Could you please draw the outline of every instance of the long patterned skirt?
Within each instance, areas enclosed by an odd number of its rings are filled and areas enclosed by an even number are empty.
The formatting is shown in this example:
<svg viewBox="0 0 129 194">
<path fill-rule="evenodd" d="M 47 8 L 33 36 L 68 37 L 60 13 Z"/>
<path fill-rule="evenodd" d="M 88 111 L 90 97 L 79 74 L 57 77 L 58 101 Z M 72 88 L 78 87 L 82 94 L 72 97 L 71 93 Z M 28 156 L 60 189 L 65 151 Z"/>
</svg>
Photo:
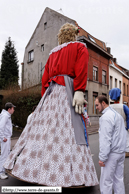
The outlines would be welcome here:
<svg viewBox="0 0 129 194">
<path fill-rule="evenodd" d="M 93 186 L 98 184 L 98 181 L 95 169 L 90 150 L 90 148 L 85 145 L 77 145 L 75 138 L 74 131 L 71 119 L 71 112 L 70 110 L 65 86 L 63 86 L 56 84 L 51 94 L 46 97 L 43 104 L 43 96 L 29 122 L 24 129 L 12 151 L 6 161 L 4 165 L 6 169 L 12 170 L 12 175 L 27 182 L 37 183 L 41 185 L 66 187 L 83 185 L 88 186 Z"/>
</svg>

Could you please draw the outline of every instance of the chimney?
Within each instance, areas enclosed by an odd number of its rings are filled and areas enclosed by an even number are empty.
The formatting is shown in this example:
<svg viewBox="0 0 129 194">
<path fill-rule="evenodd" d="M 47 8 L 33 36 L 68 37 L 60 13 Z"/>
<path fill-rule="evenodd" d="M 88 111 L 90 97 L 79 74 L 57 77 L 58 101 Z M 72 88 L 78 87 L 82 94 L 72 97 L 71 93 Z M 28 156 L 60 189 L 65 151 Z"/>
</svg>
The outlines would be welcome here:
<svg viewBox="0 0 129 194">
<path fill-rule="evenodd" d="M 111 48 L 109 47 L 107 47 L 107 51 L 110 55 L 111 53 Z"/>
<path fill-rule="evenodd" d="M 116 63 L 117 63 L 116 60 L 116 58 L 113 58 L 113 62 Z"/>
</svg>

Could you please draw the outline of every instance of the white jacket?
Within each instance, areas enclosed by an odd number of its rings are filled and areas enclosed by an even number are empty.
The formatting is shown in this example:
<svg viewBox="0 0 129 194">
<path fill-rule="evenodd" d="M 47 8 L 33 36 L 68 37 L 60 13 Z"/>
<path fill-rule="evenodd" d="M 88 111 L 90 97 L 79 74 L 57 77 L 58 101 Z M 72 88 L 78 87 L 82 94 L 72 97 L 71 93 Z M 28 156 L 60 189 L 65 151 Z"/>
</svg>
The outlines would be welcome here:
<svg viewBox="0 0 129 194">
<path fill-rule="evenodd" d="M 7 111 L 3 109 L 0 115 L 0 141 L 3 141 L 4 138 L 10 138 L 12 135 L 12 127 L 11 114 Z"/>
<path fill-rule="evenodd" d="M 127 132 L 125 128 L 124 121 L 123 117 L 113 109 L 110 106 L 106 108 L 102 111 L 103 114 L 99 120 L 100 129 L 99 130 L 99 148 L 100 146 L 99 159 L 103 162 L 104 162 L 109 159 L 108 158 L 108 157 L 111 152 L 118 153 L 124 153 L 126 149 L 126 136 Z"/>
<path fill-rule="evenodd" d="M 113 104 L 109 106 L 114 109 L 123 117 L 125 125 L 125 127 L 127 127 L 126 120 L 126 116 L 124 111 L 123 104 L 118 104 L 120 103 L 116 104 Z"/>
</svg>

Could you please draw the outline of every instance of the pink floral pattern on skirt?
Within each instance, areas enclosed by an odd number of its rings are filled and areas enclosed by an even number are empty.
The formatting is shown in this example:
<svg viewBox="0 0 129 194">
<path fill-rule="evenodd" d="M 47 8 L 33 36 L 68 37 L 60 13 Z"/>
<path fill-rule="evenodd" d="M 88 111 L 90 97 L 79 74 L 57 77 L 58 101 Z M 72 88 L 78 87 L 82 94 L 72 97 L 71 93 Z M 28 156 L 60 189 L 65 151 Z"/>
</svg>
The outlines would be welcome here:
<svg viewBox="0 0 129 194">
<path fill-rule="evenodd" d="M 82 185 L 89 186 L 93 186 L 98 184 L 98 181 L 95 169 L 90 150 L 90 148 L 85 145 L 77 145 L 75 139 L 74 130 L 72 125 L 71 116 L 71 112 L 70 110 L 65 86 L 63 86 L 56 84 L 51 94 L 47 96 L 42 107 L 43 97 L 39 103 L 29 122 L 26 126 L 9 156 L 4 165 L 5 169 L 12 169 L 12 174 L 17 177 L 28 182 L 37 183 L 42 185 L 55 186 L 60 186 L 65 187 Z"/>
</svg>

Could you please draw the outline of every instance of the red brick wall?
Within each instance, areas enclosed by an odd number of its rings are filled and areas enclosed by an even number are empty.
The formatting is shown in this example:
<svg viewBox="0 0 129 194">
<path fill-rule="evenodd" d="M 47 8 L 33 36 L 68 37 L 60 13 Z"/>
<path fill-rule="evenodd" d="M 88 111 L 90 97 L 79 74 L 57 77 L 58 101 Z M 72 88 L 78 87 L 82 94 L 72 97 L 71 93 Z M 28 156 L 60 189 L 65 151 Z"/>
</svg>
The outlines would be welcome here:
<svg viewBox="0 0 129 194">
<path fill-rule="evenodd" d="M 122 71 L 122 68 L 118 65 L 115 63 L 114 63 L 116 67 Z"/>
<path fill-rule="evenodd" d="M 88 72 L 88 76 L 89 80 L 91 80 L 92 82 L 93 78 L 93 66 L 99 67 L 98 68 L 98 79 L 99 83 L 102 83 L 102 70 L 106 71 L 106 84 L 109 85 L 109 60 L 104 57 L 96 52 L 88 48 L 89 56 L 89 61 Z"/>
</svg>

